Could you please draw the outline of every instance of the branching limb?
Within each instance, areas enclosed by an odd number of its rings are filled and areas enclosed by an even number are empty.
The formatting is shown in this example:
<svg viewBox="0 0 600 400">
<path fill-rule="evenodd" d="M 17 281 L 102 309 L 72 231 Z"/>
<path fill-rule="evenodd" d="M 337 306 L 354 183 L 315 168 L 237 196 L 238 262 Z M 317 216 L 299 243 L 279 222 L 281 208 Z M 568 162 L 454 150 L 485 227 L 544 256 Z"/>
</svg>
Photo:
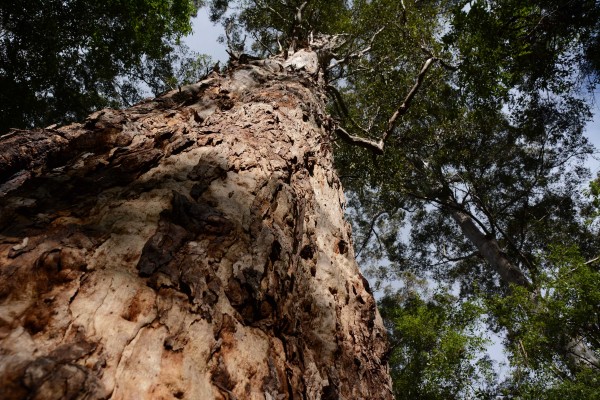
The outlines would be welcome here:
<svg viewBox="0 0 600 400">
<path fill-rule="evenodd" d="M 235 60 L 239 59 L 241 55 L 241 50 L 243 51 L 244 44 L 246 38 L 240 43 L 235 43 L 231 36 L 234 28 L 234 24 L 231 19 L 227 24 L 225 31 L 227 45 L 228 49 L 226 50 L 230 57 L 231 57 Z"/>
<path fill-rule="evenodd" d="M 264 43 L 261 40 L 253 31 L 252 34 L 252 35 L 254 38 L 260 45 L 263 48 L 268 52 L 270 56 L 274 56 L 274 55 L 269 47 Z"/>
<path fill-rule="evenodd" d="M 290 24 L 293 22 L 289 19 L 280 14 L 279 12 L 269 5 L 264 1 L 254 0 L 254 4 L 255 3 L 257 7 L 261 7 L 267 9 L 276 15 L 280 18 L 282 22 Z"/>
<path fill-rule="evenodd" d="M 431 49 L 426 46 L 425 42 L 422 42 L 421 46 L 420 47 L 423 52 L 429 57 L 432 57 L 436 59 L 437 63 L 447 70 L 454 72 L 458 70 L 458 67 L 452 65 L 446 61 L 441 58 L 437 57 Z"/>
<path fill-rule="evenodd" d="M 369 241 L 371 237 L 371 236 L 374 232 L 375 225 L 377 221 L 382 215 L 387 214 L 387 212 L 383 211 L 381 211 L 375 215 L 372 219 L 370 225 L 369 230 L 366 235 L 359 249 L 355 254 L 355 258 L 357 258 L 364 249 Z"/>
<path fill-rule="evenodd" d="M 368 135 L 372 126 L 372 121 L 368 128 L 363 127 L 350 116 L 349 112 L 345 103 L 342 97 L 337 88 L 331 85 L 327 85 L 327 89 L 331 94 L 332 92 L 335 102 L 333 103 L 343 117 L 344 118 L 350 121 L 353 125 L 364 133 Z"/>
<path fill-rule="evenodd" d="M 585 264 L 585 265 L 589 265 L 592 264 L 597 261 L 600 260 L 600 256 L 599 256 L 597 257 L 596 257 L 592 259 L 586 261 Z"/>
<path fill-rule="evenodd" d="M 448 255 L 446 252 L 445 246 L 442 250 L 443 260 L 436 263 L 429 265 L 433 267 L 446 264 L 452 262 L 458 262 L 480 257 L 480 253 L 478 251 L 462 256 L 457 256 L 453 257 Z"/>
<path fill-rule="evenodd" d="M 426 61 L 422 67 L 420 72 L 417 77 L 415 83 L 406 97 L 402 103 L 394 113 L 388 121 L 387 128 L 382 137 L 382 141 L 385 142 L 387 138 L 391 133 L 395 127 L 397 122 L 398 118 L 406 113 L 411 103 L 421 86 L 423 82 L 425 76 L 431 66 L 438 59 L 434 57 L 429 57 Z"/>
<path fill-rule="evenodd" d="M 335 127 L 335 132 L 345 141 L 350 144 L 356 145 L 372 151 L 377 154 L 383 154 L 384 150 L 384 143 L 382 140 L 376 141 L 361 137 L 352 135 L 343 128 L 339 126 Z"/>
<path fill-rule="evenodd" d="M 340 126 L 336 126 L 335 130 L 342 139 L 347 142 L 370 150 L 377 154 L 383 154 L 386 141 L 395 128 L 398 118 L 407 112 L 413 99 L 418 92 L 423 82 L 425 76 L 431 66 L 438 58 L 430 57 L 424 64 L 416 79 L 415 83 L 401 104 L 388 121 L 386 129 L 381 138 L 377 141 L 352 135 Z"/>
<path fill-rule="evenodd" d="M 297 34 L 302 25 L 302 13 L 304 9 L 308 4 L 308 0 L 305 0 L 300 6 L 296 8 L 294 19 L 289 32 L 290 44 L 288 50 L 288 54 L 293 54 L 296 49 L 297 40 L 299 39 Z"/>
<path fill-rule="evenodd" d="M 358 50 L 345 56 L 345 57 L 339 60 L 335 60 L 327 69 L 330 70 L 335 68 L 341 65 L 345 65 L 351 60 L 360 58 L 364 57 L 367 53 L 371 51 L 373 43 L 376 38 L 385 28 L 385 26 L 383 26 L 373 34 L 369 41 L 368 46 L 360 50 Z"/>
<path fill-rule="evenodd" d="M 441 59 L 438 59 L 438 63 L 444 68 L 450 71 L 454 72 L 458 71 L 458 67 L 455 66 L 450 64 L 447 62 Z"/>
</svg>

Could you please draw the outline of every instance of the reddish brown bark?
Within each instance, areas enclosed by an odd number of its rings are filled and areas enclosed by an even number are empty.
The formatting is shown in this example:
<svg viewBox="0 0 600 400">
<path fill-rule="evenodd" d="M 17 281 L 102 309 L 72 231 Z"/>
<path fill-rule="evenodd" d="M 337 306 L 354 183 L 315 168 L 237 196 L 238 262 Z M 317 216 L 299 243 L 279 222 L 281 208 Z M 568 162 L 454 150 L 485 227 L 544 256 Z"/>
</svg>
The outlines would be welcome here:
<svg viewBox="0 0 600 400">
<path fill-rule="evenodd" d="M 306 69 L 291 71 L 299 65 L 271 62 L 267 65 L 241 66 L 222 77 L 216 74 L 195 85 L 123 111 L 102 110 L 84 122 L 60 128 L 13 133 L 0 139 L 0 390 L 4 399 L 146 398 L 151 399 L 391 399 L 384 331 L 371 294 L 355 263 L 348 224 L 343 221 L 343 194 L 332 164 L 328 125 L 319 86 Z"/>
</svg>

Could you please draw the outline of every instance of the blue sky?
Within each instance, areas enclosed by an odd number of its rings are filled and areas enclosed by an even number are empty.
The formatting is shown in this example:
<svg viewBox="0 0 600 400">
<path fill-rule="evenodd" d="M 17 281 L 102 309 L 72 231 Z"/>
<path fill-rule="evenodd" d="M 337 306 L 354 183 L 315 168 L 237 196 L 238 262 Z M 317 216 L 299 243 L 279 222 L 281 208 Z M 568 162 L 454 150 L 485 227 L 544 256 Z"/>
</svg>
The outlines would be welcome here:
<svg viewBox="0 0 600 400">
<path fill-rule="evenodd" d="M 586 133 L 591 142 L 597 147 L 595 155 L 596 159 L 589 160 L 588 163 L 594 177 L 600 170 L 600 92 L 596 91 L 595 93 L 596 97 L 596 103 L 593 108 L 594 116 L 594 121 L 588 124 Z"/>
<path fill-rule="evenodd" d="M 201 8 L 198 12 L 197 17 L 193 19 L 193 34 L 184 38 L 184 42 L 193 50 L 197 52 L 210 55 L 213 59 L 221 61 L 221 65 L 225 64 L 228 58 L 224 45 L 217 42 L 219 35 L 224 35 L 224 29 L 219 25 L 216 26 L 209 21 L 207 8 Z"/>
</svg>

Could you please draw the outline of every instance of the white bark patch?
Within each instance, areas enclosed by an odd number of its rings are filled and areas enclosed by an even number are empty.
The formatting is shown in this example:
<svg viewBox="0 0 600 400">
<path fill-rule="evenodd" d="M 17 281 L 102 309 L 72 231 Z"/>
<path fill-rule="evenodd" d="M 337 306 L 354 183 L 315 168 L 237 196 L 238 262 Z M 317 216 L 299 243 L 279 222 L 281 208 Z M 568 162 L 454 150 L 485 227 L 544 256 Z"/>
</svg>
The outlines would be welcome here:
<svg viewBox="0 0 600 400">
<path fill-rule="evenodd" d="M 318 57 L 316 53 L 312 51 L 301 49 L 292 55 L 284 62 L 283 66 L 286 68 L 290 68 L 294 70 L 303 70 L 311 74 L 316 74 L 319 69 Z"/>
</svg>

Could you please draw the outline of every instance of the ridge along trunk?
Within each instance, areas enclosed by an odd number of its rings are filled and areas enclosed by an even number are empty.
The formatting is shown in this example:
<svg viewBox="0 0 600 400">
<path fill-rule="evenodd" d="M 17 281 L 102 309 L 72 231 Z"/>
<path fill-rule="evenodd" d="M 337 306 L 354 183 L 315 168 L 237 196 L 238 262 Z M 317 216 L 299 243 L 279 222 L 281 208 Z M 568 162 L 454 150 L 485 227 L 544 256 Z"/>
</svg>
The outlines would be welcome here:
<svg viewBox="0 0 600 400">
<path fill-rule="evenodd" d="M 300 63 L 315 54 L 306 51 L 295 61 L 264 61 L 231 69 L 225 77 L 214 73 L 203 81 L 123 111 L 103 110 L 92 115 L 83 124 L 13 133 L 0 137 L 0 391 L 3 399 L 74 399 L 78 398 L 153 399 L 391 399 L 384 329 L 371 293 L 354 260 L 349 225 L 343 219 L 344 197 L 333 166 L 324 98 L 313 63 Z"/>
</svg>

